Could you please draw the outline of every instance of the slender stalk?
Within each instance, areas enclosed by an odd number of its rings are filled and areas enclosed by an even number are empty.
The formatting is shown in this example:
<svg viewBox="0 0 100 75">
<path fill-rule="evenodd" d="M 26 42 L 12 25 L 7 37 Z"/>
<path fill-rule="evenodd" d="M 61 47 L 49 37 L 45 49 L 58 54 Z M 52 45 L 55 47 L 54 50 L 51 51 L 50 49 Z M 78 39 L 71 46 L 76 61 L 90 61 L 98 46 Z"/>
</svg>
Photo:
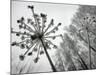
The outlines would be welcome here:
<svg viewBox="0 0 100 75">
<path fill-rule="evenodd" d="M 42 39 L 40 39 L 43 46 L 45 52 L 50 64 L 53 71 L 53 72 L 57 72 L 57 71 L 49 55 L 46 48 Z"/>
<path fill-rule="evenodd" d="M 86 28 L 87 34 L 88 43 L 89 53 L 89 67 L 91 70 L 91 53 L 90 42 L 88 30 L 88 28 Z"/>
<path fill-rule="evenodd" d="M 87 38 L 88 42 L 81 36 L 80 32 L 79 30 L 79 34 L 82 40 L 83 40 L 87 43 L 88 43 L 89 53 L 89 67 L 91 70 L 91 47 L 94 52 L 95 50 L 90 44 L 89 34 L 88 31 L 88 27 L 85 28 L 87 34 Z"/>
<path fill-rule="evenodd" d="M 87 40 L 85 40 L 81 35 L 79 30 L 79 35 L 78 36 L 87 44 L 88 44 Z M 90 47 L 95 53 L 96 51 L 97 50 L 90 45 Z"/>
<path fill-rule="evenodd" d="M 81 61 L 80 62 L 82 66 L 84 69 L 88 69 L 88 67 L 83 59 L 80 55 L 80 54 L 77 53 L 77 54 Z"/>
<path fill-rule="evenodd" d="M 37 27 L 34 27 L 37 32 L 39 32 L 39 25 L 37 21 L 35 16 L 34 15 L 35 15 L 34 11 L 34 7 L 32 10 L 31 8 L 33 15 L 34 18 L 36 25 L 37 23 Z"/>
</svg>

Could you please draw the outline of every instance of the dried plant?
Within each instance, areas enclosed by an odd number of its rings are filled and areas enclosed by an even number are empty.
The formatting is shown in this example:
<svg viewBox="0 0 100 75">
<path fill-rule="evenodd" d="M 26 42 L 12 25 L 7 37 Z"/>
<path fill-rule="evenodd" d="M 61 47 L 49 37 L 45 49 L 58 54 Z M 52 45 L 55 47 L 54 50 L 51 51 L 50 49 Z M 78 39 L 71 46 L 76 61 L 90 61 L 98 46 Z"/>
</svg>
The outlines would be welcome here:
<svg viewBox="0 0 100 75">
<path fill-rule="evenodd" d="M 58 27 L 62 24 L 60 23 L 57 24 L 59 25 L 54 26 L 54 24 L 54 19 L 51 19 L 51 23 L 50 21 L 49 25 L 46 25 L 47 19 L 47 15 L 42 13 L 41 12 L 39 16 L 38 14 L 34 12 L 34 6 L 32 5 L 33 6 L 28 6 L 28 7 L 32 12 L 32 17 L 33 15 L 32 19 L 30 18 L 27 19 L 27 22 L 25 22 L 25 18 L 23 17 L 22 17 L 18 20 L 17 21 L 18 25 L 19 23 L 19 27 L 20 31 L 22 29 L 26 30 L 23 32 L 19 31 L 18 33 L 18 31 L 14 31 L 13 27 L 11 30 L 12 35 L 13 34 L 16 34 L 16 36 L 21 37 L 21 42 L 14 41 L 11 45 L 13 46 L 17 46 L 21 48 L 22 49 L 27 49 L 24 54 L 19 55 L 19 59 L 22 61 L 25 61 L 23 60 L 27 57 L 25 56 L 32 56 L 34 51 L 35 53 L 36 51 L 37 55 L 35 59 L 34 58 L 34 63 L 37 63 L 40 58 L 40 54 L 41 55 L 45 53 L 50 63 L 51 67 L 54 73 L 56 70 L 56 69 L 48 53 L 47 49 L 51 49 L 51 47 L 56 48 L 58 47 L 49 40 L 49 39 L 53 39 L 53 40 L 57 38 L 55 37 L 59 37 L 63 36 L 61 34 L 59 35 L 55 35 L 55 33 L 58 29 Z M 54 32 L 54 36 L 50 36 L 50 34 L 53 34 Z M 53 25 L 53 29 L 50 28 L 52 27 Z M 48 30 L 50 29 L 52 30 Z"/>
</svg>

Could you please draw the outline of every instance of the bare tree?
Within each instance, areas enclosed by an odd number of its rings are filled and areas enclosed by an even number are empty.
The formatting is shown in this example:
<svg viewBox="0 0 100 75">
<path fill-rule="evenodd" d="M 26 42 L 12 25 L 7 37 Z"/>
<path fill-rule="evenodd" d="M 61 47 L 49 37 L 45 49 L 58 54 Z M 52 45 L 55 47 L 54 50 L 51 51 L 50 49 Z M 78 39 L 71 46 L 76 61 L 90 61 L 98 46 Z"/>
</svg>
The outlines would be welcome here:
<svg viewBox="0 0 100 75">
<path fill-rule="evenodd" d="M 74 36 L 75 38 L 75 35 L 77 39 L 77 37 L 82 41 L 84 41 L 85 45 L 89 45 L 88 46 L 89 53 L 88 51 L 89 55 L 89 66 L 90 64 L 89 68 L 92 69 L 92 66 L 91 53 L 94 53 L 96 52 L 96 7 L 94 6 L 80 6 L 80 7 L 78 11 L 72 20 L 72 25 L 70 25 L 69 29 L 70 27 L 70 31 Z M 91 51 L 92 49 L 92 52 Z"/>
</svg>

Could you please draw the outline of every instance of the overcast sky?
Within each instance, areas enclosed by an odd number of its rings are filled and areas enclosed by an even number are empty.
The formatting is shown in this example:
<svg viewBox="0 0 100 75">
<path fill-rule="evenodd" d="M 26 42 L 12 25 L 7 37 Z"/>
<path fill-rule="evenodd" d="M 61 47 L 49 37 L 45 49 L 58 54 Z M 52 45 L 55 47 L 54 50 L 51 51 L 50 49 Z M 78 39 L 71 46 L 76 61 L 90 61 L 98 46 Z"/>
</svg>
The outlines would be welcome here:
<svg viewBox="0 0 100 75">
<path fill-rule="evenodd" d="M 77 10 L 78 9 L 78 5 L 74 5 L 60 4 L 52 4 L 46 3 L 30 2 L 25 2 L 13 1 L 12 4 L 12 27 L 16 30 L 18 29 L 18 25 L 16 21 L 17 20 L 21 18 L 22 16 L 26 18 L 26 19 L 30 17 L 32 17 L 32 13 L 31 10 L 27 9 L 27 6 L 30 5 L 34 5 L 35 11 L 35 13 L 39 13 L 37 14 L 43 13 L 47 14 L 47 20 L 48 18 L 47 23 L 49 24 L 50 21 L 53 17 L 55 25 L 57 25 L 60 21 L 62 24 L 62 25 L 59 29 L 56 34 L 61 34 L 59 33 L 63 34 L 64 32 L 63 28 L 66 26 L 70 25 L 71 21 L 71 20 L 73 16 Z M 30 66 L 30 71 L 28 72 L 46 72 L 51 71 L 51 68 L 47 59 L 45 55 L 42 55 L 42 56 L 37 64 L 34 64 L 32 60 L 34 59 L 30 58 L 25 57 L 27 58 L 23 64 L 23 62 L 19 63 L 22 65 L 18 67 L 22 67 L 21 66 L 23 67 L 26 63 L 27 66 L 26 67 L 28 68 L 24 69 L 25 73 Z M 14 48 L 16 47 L 12 48 L 13 52 L 12 50 L 12 56 L 13 64 L 12 62 L 13 66 L 11 67 L 13 67 L 13 71 L 17 69 L 15 68 L 14 67 L 14 66 L 18 66 L 19 58 L 18 60 L 18 55 L 23 52 L 19 50 L 21 49 L 19 48 Z M 53 42 L 57 45 L 59 45 L 59 44 L 62 40 L 59 38 L 57 39 Z M 53 51 L 49 51 L 49 52 L 51 56 L 55 53 Z M 13 37 L 12 40 L 16 40 L 17 38 L 17 40 L 19 39 L 14 36 L 11 37 Z"/>
</svg>

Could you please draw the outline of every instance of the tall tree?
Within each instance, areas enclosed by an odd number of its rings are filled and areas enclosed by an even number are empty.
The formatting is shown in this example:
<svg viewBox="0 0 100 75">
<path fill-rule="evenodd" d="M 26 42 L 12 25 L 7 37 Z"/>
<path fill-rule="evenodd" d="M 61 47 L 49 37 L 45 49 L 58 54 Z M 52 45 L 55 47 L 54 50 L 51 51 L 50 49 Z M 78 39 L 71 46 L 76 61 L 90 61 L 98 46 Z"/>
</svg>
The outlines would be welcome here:
<svg viewBox="0 0 100 75">
<path fill-rule="evenodd" d="M 89 68 L 92 69 L 93 67 L 92 66 L 93 62 L 92 64 L 92 57 L 94 57 L 90 54 L 94 54 L 96 51 L 96 7 L 94 6 L 80 6 L 80 7 L 78 11 L 72 20 L 72 23 L 69 28 L 70 28 L 71 34 L 73 34 L 75 38 L 75 35 L 77 39 L 77 37 L 80 38 L 81 41 L 84 41 L 84 44 L 87 45 L 88 49 L 88 51 L 89 57 L 88 55 L 89 59 Z M 95 59 L 94 62 L 95 64 Z"/>
</svg>

